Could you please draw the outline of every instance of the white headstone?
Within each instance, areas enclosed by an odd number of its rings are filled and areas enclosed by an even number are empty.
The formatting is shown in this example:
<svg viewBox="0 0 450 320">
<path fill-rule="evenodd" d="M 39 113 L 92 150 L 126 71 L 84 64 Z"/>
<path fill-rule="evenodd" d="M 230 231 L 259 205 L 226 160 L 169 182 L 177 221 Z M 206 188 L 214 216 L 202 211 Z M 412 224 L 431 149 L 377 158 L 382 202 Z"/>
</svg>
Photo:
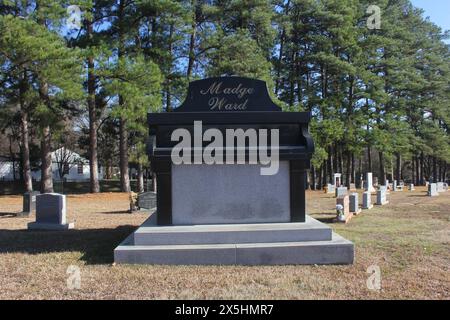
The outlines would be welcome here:
<svg viewBox="0 0 450 320">
<path fill-rule="evenodd" d="M 335 173 L 334 176 L 334 181 L 333 181 L 336 188 L 341 186 L 342 184 L 342 174 L 340 173 Z"/>
<path fill-rule="evenodd" d="M 331 184 L 327 184 L 327 193 L 330 194 L 335 194 L 335 185 Z"/>
<path fill-rule="evenodd" d="M 371 172 L 367 172 L 369 173 L 366 173 L 365 187 L 365 191 L 374 192 L 375 192 L 375 190 L 373 186 L 373 176 Z"/>
<path fill-rule="evenodd" d="M 430 183 L 428 186 L 428 196 L 433 197 L 435 196 L 439 196 L 437 185 L 436 183 Z"/>
<path fill-rule="evenodd" d="M 72 229 L 75 225 L 72 223 L 67 223 L 66 218 L 66 199 L 65 195 L 54 193 L 48 193 L 46 194 L 41 194 L 36 196 L 36 222 L 30 223 L 28 225 L 28 229 L 55 230 L 63 230 Z"/>
</svg>

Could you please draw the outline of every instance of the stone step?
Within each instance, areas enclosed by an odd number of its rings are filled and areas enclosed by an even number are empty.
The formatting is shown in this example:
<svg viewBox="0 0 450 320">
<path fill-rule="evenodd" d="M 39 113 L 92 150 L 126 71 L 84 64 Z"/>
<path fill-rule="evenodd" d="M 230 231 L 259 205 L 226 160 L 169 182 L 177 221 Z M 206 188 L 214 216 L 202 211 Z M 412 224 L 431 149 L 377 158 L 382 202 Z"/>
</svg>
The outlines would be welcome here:
<svg viewBox="0 0 450 320">
<path fill-rule="evenodd" d="M 127 238 L 123 243 L 114 250 L 114 258 L 116 263 L 137 264 L 191 265 L 302 265 L 317 264 L 321 265 L 330 264 L 352 264 L 354 257 L 354 244 L 333 232 L 331 240 L 323 241 L 286 242 L 266 243 L 222 244 L 167 245 L 134 245 L 132 237 Z"/>
<path fill-rule="evenodd" d="M 281 223 L 259 224 L 205 225 L 183 226 L 170 226 L 166 227 L 156 226 L 145 226 L 145 224 L 134 233 L 134 245 L 186 245 L 209 244 L 232 244 L 286 242 L 315 241 L 328 241 L 332 239 L 332 229 L 326 225 L 315 220 L 307 216 L 306 223 Z"/>
</svg>

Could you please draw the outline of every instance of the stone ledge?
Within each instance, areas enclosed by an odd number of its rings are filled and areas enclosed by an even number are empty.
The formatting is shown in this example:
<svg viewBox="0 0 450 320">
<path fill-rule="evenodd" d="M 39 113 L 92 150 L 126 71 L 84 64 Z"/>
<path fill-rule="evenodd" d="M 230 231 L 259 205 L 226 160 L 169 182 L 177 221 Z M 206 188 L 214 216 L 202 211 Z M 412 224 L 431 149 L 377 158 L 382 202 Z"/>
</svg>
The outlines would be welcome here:
<svg viewBox="0 0 450 320">
<path fill-rule="evenodd" d="M 327 241 L 332 239 L 332 231 L 330 227 L 314 219 L 307 217 L 306 223 L 285 223 L 263 224 L 247 224 L 205 225 L 183 226 L 148 226 L 146 221 L 134 234 L 134 245 L 180 245 L 203 244 L 225 244 L 248 243 L 287 242 L 312 241 Z"/>
</svg>

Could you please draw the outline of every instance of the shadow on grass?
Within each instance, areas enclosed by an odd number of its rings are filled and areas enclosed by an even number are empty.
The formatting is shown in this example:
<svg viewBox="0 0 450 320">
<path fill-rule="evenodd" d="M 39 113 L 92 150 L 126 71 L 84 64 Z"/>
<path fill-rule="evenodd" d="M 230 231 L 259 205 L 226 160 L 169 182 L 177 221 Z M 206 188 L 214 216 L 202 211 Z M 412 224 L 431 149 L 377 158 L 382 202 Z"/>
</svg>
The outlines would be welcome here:
<svg viewBox="0 0 450 320">
<path fill-rule="evenodd" d="M 117 210 L 119 211 L 114 211 L 100 212 L 100 214 L 126 214 L 128 215 L 133 214 L 128 210 Z"/>
<path fill-rule="evenodd" d="M 89 264 L 108 264 L 113 263 L 113 250 L 128 236 L 138 227 L 127 225 L 125 226 L 120 226 L 114 229 L 91 229 L 79 230 L 57 231 L 39 231 L 17 230 L 0 230 L 0 253 L 25 253 L 32 254 L 68 252 L 77 251 L 83 253 L 82 260 Z"/>
<path fill-rule="evenodd" d="M 0 212 L 0 217 L 15 217 L 19 215 L 21 213 L 19 212 Z"/>
<path fill-rule="evenodd" d="M 327 218 L 323 217 L 324 218 L 320 217 L 316 217 L 316 221 L 317 220 L 320 222 L 324 223 L 331 224 L 335 222 L 334 219 L 336 218 L 332 217 L 325 217 Z"/>
</svg>

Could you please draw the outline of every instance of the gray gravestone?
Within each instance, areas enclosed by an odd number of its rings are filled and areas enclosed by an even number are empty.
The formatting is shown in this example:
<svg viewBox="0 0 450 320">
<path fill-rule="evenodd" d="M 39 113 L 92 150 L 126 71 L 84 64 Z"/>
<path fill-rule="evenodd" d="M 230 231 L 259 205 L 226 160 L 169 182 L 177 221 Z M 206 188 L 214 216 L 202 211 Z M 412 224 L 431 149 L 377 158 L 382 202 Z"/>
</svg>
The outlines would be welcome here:
<svg viewBox="0 0 450 320">
<path fill-rule="evenodd" d="M 428 196 L 432 197 L 436 196 L 440 196 L 439 195 L 437 187 L 437 184 L 435 183 L 430 183 L 428 186 Z"/>
<path fill-rule="evenodd" d="M 36 196 L 41 193 L 37 191 L 31 191 L 33 192 L 28 192 L 24 193 L 23 198 L 23 208 L 22 212 L 17 215 L 19 216 L 29 216 L 35 209 L 36 211 Z"/>
<path fill-rule="evenodd" d="M 141 209 L 146 209 L 150 210 L 156 208 L 156 205 L 157 197 L 155 192 L 146 192 L 138 195 L 138 197 L 137 206 Z"/>
<path fill-rule="evenodd" d="M 394 180 L 393 183 L 393 191 L 396 192 L 398 191 L 398 184 L 397 180 Z"/>
<path fill-rule="evenodd" d="M 46 194 L 41 194 L 36 196 L 36 222 L 30 223 L 28 225 L 28 229 L 53 230 L 63 230 L 72 229 L 75 225 L 72 223 L 67 224 L 66 217 L 66 199 L 65 195 L 58 194 L 54 193 L 50 193 Z"/>
<path fill-rule="evenodd" d="M 338 198 L 342 196 L 344 196 L 348 194 L 348 190 L 347 187 L 338 187 L 335 192 L 336 198 Z"/>
<path fill-rule="evenodd" d="M 409 187 L 409 191 L 414 191 L 415 189 L 415 185 L 414 184 L 410 184 Z"/>
<path fill-rule="evenodd" d="M 327 187 L 327 193 L 330 194 L 335 194 L 335 185 L 331 184 L 328 184 Z"/>
<path fill-rule="evenodd" d="M 350 212 L 354 214 L 357 214 L 361 212 L 361 210 L 359 207 L 359 197 L 358 193 L 352 193 L 350 196 L 349 201 L 350 199 Z"/>
<path fill-rule="evenodd" d="M 372 209 L 373 207 L 373 205 L 371 203 L 371 192 L 367 191 L 363 193 L 363 209 Z"/>
<path fill-rule="evenodd" d="M 376 204 L 379 205 L 385 205 L 389 202 L 386 199 L 386 190 L 382 189 L 382 190 L 377 191 L 377 200 Z"/>
</svg>

